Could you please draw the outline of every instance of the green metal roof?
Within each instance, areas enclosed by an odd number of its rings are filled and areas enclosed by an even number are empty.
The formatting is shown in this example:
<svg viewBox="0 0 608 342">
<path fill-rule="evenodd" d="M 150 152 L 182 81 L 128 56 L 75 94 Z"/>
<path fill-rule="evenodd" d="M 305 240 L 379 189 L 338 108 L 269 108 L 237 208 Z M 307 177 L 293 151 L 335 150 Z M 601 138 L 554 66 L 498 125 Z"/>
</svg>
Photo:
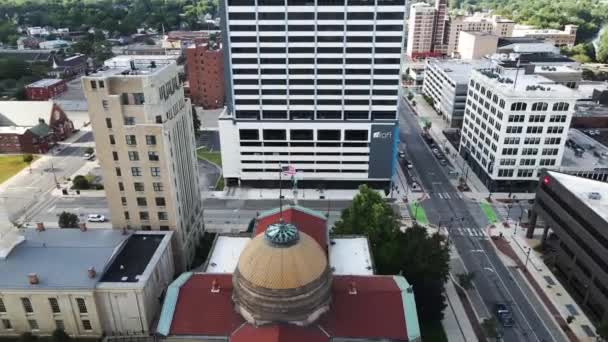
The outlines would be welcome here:
<svg viewBox="0 0 608 342">
<path fill-rule="evenodd" d="M 45 123 L 41 122 L 29 129 L 32 133 L 33 134 L 40 137 L 45 137 L 51 134 L 53 134 L 53 131 L 50 126 L 49 126 Z"/>
<path fill-rule="evenodd" d="M 295 225 L 290 223 L 280 222 L 281 223 L 272 224 L 268 226 L 265 232 L 265 239 L 273 245 L 279 247 L 285 247 L 290 246 L 296 243 L 299 239 L 299 234 L 298 230 Z"/>
<path fill-rule="evenodd" d="M 412 287 L 403 276 L 393 276 L 395 282 L 401 290 L 402 296 L 403 305 L 405 314 L 405 320 L 408 337 L 408 341 L 420 341 L 421 337 L 421 334 L 417 312 L 416 304 Z"/>
</svg>

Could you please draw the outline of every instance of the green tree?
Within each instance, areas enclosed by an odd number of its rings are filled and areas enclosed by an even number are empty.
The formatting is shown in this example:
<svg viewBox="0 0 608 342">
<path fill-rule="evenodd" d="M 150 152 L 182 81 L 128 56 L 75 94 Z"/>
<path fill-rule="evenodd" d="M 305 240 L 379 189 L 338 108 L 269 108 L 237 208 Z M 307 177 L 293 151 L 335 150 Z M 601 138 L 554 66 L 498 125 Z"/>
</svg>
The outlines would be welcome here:
<svg viewBox="0 0 608 342">
<path fill-rule="evenodd" d="M 603 34 L 602 34 L 598 43 L 599 46 L 596 57 L 598 62 L 603 63 L 608 63 L 608 29 L 604 30 Z"/>
<path fill-rule="evenodd" d="M 72 188 L 76 190 L 85 190 L 90 188 L 90 183 L 88 179 L 85 176 L 81 175 L 76 175 L 72 181 L 73 185 Z"/>
<path fill-rule="evenodd" d="M 608 322 L 607 320 L 603 320 L 597 328 L 596 333 L 604 340 L 608 340 Z"/>
<path fill-rule="evenodd" d="M 27 163 L 29 168 L 30 173 L 32 172 L 31 165 L 32 161 L 33 163 L 34 158 L 32 154 L 24 154 L 22 157 L 24 163 Z"/>
<path fill-rule="evenodd" d="M 194 132 L 197 137 L 200 135 L 200 129 L 201 123 L 196 111 L 196 109 L 194 105 L 192 105 L 192 116 Z"/>
<path fill-rule="evenodd" d="M 69 342 L 71 341 L 71 337 L 62 329 L 55 329 L 52 334 L 51 337 L 51 342 Z"/>
<path fill-rule="evenodd" d="M 497 323 L 495 318 L 487 318 L 482 321 L 481 326 L 485 336 L 489 338 L 497 338 L 498 336 Z"/>
<path fill-rule="evenodd" d="M 79 219 L 77 215 L 69 212 L 63 211 L 59 216 L 58 224 L 60 228 L 77 228 L 79 223 Z"/>
<path fill-rule="evenodd" d="M 464 289 L 468 290 L 472 288 L 473 286 L 473 280 L 475 276 L 475 272 L 469 272 L 465 273 L 457 274 L 458 282 Z"/>
<path fill-rule="evenodd" d="M 19 87 L 14 94 L 15 99 L 19 101 L 23 101 L 27 100 L 27 94 L 25 88 L 26 87 Z"/>
<path fill-rule="evenodd" d="M 437 234 L 429 235 L 424 227 L 417 226 L 401 231 L 396 214 L 378 192 L 362 185 L 353 200 L 350 207 L 343 210 L 341 218 L 335 224 L 332 234 L 359 235 L 366 235 L 369 241 L 377 272 L 381 274 L 402 274 L 414 288 L 419 316 L 422 321 L 441 321 L 445 307 L 444 284 L 447 279 L 449 270 L 449 249 L 444 238 Z"/>
<path fill-rule="evenodd" d="M 394 266 L 390 266 L 394 261 L 396 253 L 396 246 L 391 246 L 389 242 L 395 242 L 399 231 L 398 222 L 397 217 L 392 209 L 384 200 L 378 192 L 370 188 L 366 185 L 360 185 L 358 194 L 354 197 L 350 207 L 346 208 L 342 211 L 341 218 L 335 224 L 333 230 L 333 234 L 352 235 L 366 235 L 369 240 L 371 247 L 375 252 L 374 257 L 379 272 L 386 274 L 393 271 L 393 275 L 397 273 Z M 389 247 L 384 249 L 380 247 Z"/>
</svg>

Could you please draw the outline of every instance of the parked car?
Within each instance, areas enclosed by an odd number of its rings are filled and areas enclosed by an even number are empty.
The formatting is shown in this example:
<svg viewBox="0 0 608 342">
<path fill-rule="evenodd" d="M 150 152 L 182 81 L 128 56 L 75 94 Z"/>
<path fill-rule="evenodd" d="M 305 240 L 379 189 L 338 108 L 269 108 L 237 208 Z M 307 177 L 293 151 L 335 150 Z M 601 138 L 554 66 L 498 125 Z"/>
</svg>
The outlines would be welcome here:
<svg viewBox="0 0 608 342">
<path fill-rule="evenodd" d="M 83 159 L 88 160 L 90 160 L 94 158 L 95 154 L 96 153 L 86 153 L 83 155 Z"/>
<path fill-rule="evenodd" d="M 506 327 L 510 327 L 514 325 L 514 322 L 513 317 L 509 309 L 506 304 L 502 303 L 497 303 L 495 306 L 495 313 L 499 321 L 502 325 Z"/>
<path fill-rule="evenodd" d="M 408 161 L 406 164 L 407 169 L 411 169 L 413 168 L 413 164 L 412 163 Z"/>
<path fill-rule="evenodd" d="M 87 218 L 87 221 L 90 222 L 105 222 L 106 220 L 105 216 L 104 215 L 96 214 L 89 214 Z"/>
<path fill-rule="evenodd" d="M 440 165 L 445 166 L 447 165 L 447 163 L 446 159 L 440 159 L 439 161 Z"/>
<path fill-rule="evenodd" d="M 401 150 L 398 152 L 399 159 L 400 158 L 405 158 L 406 156 L 405 152 Z"/>
</svg>

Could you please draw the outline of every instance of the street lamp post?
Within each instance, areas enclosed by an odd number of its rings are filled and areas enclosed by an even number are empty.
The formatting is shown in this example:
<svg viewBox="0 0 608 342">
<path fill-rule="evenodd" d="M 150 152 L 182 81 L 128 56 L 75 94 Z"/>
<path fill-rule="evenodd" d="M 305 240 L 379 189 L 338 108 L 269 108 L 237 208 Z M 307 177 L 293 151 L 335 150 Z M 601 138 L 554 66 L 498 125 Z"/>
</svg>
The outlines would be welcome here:
<svg viewBox="0 0 608 342">
<path fill-rule="evenodd" d="M 57 189 L 60 189 L 60 186 L 58 181 L 57 178 L 54 167 L 53 161 L 51 159 L 51 171 L 53 174 L 55 184 Z"/>
<path fill-rule="evenodd" d="M 527 264 L 529 260 L 529 258 L 531 251 L 531 247 L 528 247 L 527 256 L 526 254 L 526 259 L 524 267 L 527 271 Z"/>
</svg>

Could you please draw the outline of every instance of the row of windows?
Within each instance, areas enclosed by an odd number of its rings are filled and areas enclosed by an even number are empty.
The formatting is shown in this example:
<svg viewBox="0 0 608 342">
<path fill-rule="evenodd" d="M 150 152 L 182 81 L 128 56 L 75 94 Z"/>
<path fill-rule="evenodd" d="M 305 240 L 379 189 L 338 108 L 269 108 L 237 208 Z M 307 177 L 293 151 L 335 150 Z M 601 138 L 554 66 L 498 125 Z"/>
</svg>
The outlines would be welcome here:
<svg viewBox="0 0 608 342">
<path fill-rule="evenodd" d="M 343 69 L 339 68 L 333 69 L 290 69 L 272 68 L 274 69 L 264 68 L 260 69 L 256 68 L 240 69 L 242 68 L 235 68 L 232 73 L 238 75 L 243 74 L 247 75 L 270 74 L 308 75 L 312 76 L 316 73 L 318 75 L 336 75 L 340 76 L 344 73 L 348 75 L 369 75 L 373 73 L 375 75 L 390 75 L 399 76 L 399 70 L 385 69 Z M 368 64 L 367 61 L 362 61 L 362 64 Z"/>
<path fill-rule="evenodd" d="M 235 32 L 243 31 L 246 32 L 255 32 L 257 30 L 261 32 L 268 31 L 306 32 L 322 31 L 343 31 L 352 32 L 359 31 L 370 32 L 375 30 L 378 31 L 390 31 L 401 32 L 403 29 L 403 25 L 384 25 L 380 24 L 372 25 L 346 25 L 346 28 L 342 25 L 284 25 L 286 24 L 279 25 L 275 24 L 275 25 L 232 25 L 229 26 L 230 31 Z"/>
<path fill-rule="evenodd" d="M 287 49 L 284 47 L 235 47 L 231 48 L 231 53 L 236 54 L 242 53 L 245 54 L 254 54 L 258 53 L 263 54 L 284 54 L 288 53 L 292 54 L 296 53 L 321 54 L 326 53 L 330 54 L 355 53 L 378 53 L 399 54 L 401 51 L 401 47 L 376 47 L 375 49 L 370 47 L 345 47 L 340 46 L 336 47 L 317 47 L 316 49 L 313 47 L 291 47 Z"/>
<path fill-rule="evenodd" d="M 313 173 L 363 173 L 367 174 L 369 170 L 351 169 L 299 169 L 297 170 L 308 174 Z M 269 173 L 280 172 L 282 169 L 270 168 L 266 168 L 262 169 L 256 168 L 244 168 L 240 171 L 245 172 L 262 172 Z"/>
<path fill-rule="evenodd" d="M 547 102 L 534 102 L 531 107 L 531 111 L 547 111 L 549 106 Z M 554 111 L 567 111 L 569 108 L 569 104 L 564 102 L 558 102 L 553 104 L 552 109 Z M 525 111 L 527 108 L 527 103 L 523 102 L 516 102 L 511 105 L 511 111 Z"/>
<path fill-rule="evenodd" d="M 139 153 L 138 151 L 128 151 L 128 157 L 130 161 L 138 161 L 140 160 Z M 151 161 L 159 161 L 159 157 L 158 152 L 154 151 L 148 151 L 148 160 Z M 114 162 L 115 161 L 119 161 L 118 151 L 113 151 L 112 153 Z"/>
<path fill-rule="evenodd" d="M 315 143 L 311 142 L 267 142 L 245 141 L 241 141 L 239 146 L 247 146 L 249 147 L 254 146 L 277 147 L 316 147 L 367 147 L 369 146 L 367 142 L 353 143 L 338 143 L 340 142 L 333 143 L 329 143 L 325 142 L 321 143 L 319 142 Z"/>
<path fill-rule="evenodd" d="M 254 43 L 258 42 L 262 43 L 271 42 L 282 43 L 286 42 L 295 43 L 301 42 L 310 43 L 319 42 L 317 43 L 338 42 L 344 42 L 344 38 L 346 37 L 346 42 L 353 43 L 359 42 L 366 43 L 374 42 L 379 43 L 402 42 L 402 36 L 362 35 L 352 36 L 316 36 L 312 35 L 310 36 L 290 36 L 286 38 L 285 36 L 231 36 L 230 39 L 232 43 Z M 295 47 L 288 47 L 291 49 Z"/>
<path fill-rule="evenodd" d="M 398 84 L 398 80 L 386 79 L 373 79 L 369 78 L 363 79 L 317 79 L 317 80 L 309 78 L 310 79 L 234 79 L 233 82 L 236 85 L 259 85 L 260 82 L 263 85 L 285 85 L 289 82 L 290 85 L 316 85 L 339 85 L 343 84 L 347 85 L 369 85 L 370 81 L 374 85 L 388 85 L 395 86 Z"/>
<path fill-rule="evenodd" d="M 33 331 L 39 330 L 39 325 L 36 319 L 28 319 L 27 321 L 30 328 Z M 13 328 L 12 322 L 8 319 L 1 319 L 2 327 L 6 330 L 12 330 Z M 92 331 L 92 326 L 90 320 L 86 319 L 81 320 L 82 326 L 85 331 Z M 65 330 L 65 326 L 64 321 L 59 319 L 54 319 L 56 329 L 61 330 Z"/>
<path fill-rule="evenodd" d="M 131 167 L 131 175 L 137 177 L 138 177 L 143 175 L 142 171 L 142 167 Z M 151 176 L 156 177 L 160 177 L 161 171 L 160 172 L 160 167 L 150 167 L 150 172 Z M 120 167 L 115 167 L 116 175 L 119 177 L 123 176 L 122 175 L 122 171 Z"/>
<path fill-rule="evenodd" d="M 287 16 L 287 20 L 315 20 L 315 13 L 318 20 L 344 20 L 345 16 L 343 12 L 288 12 L 286 16 L 285 12 L 257 12 L 257 20 L 285 20 Z M 375 16 L 373 12 L 349 12 L 345 15 L 348 20 L 374 20 L 374 16 L 376 20 L 404 20 L 404 12 L 377 12 Z M 229 12 L 229 20 L 256 20 L 256 12 Z"/>
<path fill-rule="evenodd" d="M 152 187 L 155 192 L 160 192 L 164 191 L 164 188 L 163 183 L 159 182 L 152 182 Z M 134 187 L 135 191 L 145 191 L 144 183 L 139 182 L 135 182 Z M 119 191 L 125 191 L 124 183 L 122 182 L 118 182 L 118 185 Z M 158 197 L 156 203 L 157 201 L 157 205 L 162 206 L 160 205 L 165 206 L 164 198 L 162 198 L 162 202 L 158 202 L 161 197 Z M 158 204 L 161 203 L 163 204 Z"/>
<path fill-rule="evenodd" d="M 236 110 L 235 115 L 237 119 L 259 119 L 263 116 L 263 119 L 281 119 L 302 120 L 311 120 L 315 119 L 324 120 L 368 120 L 371 116 L 371 120 L 393 120 L 397 117 L 395 111 L 343 111 L 331 111 L 327 110 L 323 111 L 317 111 L 315 116 L 315 111 L 289 111 L 289 116 L 287 111 L 283 110 L 266 110 L 262 111 L 250 110 Z"/>
<path fill-rule="evenodd" d="M 264 155 L 283 156 L 360 156 L 362 157 L 369 156 L 369 154 L 365 152 L 241 152 L 240 154 L 243 156 L 255 155 L 258 156 Z"/>
<path fill-rule="evenodd" d="M 346 6 L 373 6 L 377 4 L 379 6 L 405 6 L 405 0 L 315 0 L 241 0 L 228 0 L 228 6 L 257 6 L 282 6 Z"/>
<path fill-rule="evenodd" d="M 370 162 L 366 161 L 343 161 L 335 160 L 333 161 L 297 160 L 242 160 L 241 163 L 246 164 L 278 164 L 282 165 L 293 164 L 306 164 L 327 165 L 366 165 Z"/>
<path fill-rule="evenodd" d="M 291 65 L 304 64 L 310 65 L 319 64 L 337 64 L 341 65 L 345 64 L 342 59 L 330 58 L 282 58 L 232 58 L 232 65 L 245 64 L 287 64 Z M 389 64 L 400 65 L 400 58 L 373 58 L 374 64 Z M 360 52 L 368 55 L 371 51 L 367 52 Z M 360 49 L 369 50 L 366 48 L 362 48 Z"/>
<path fill-rule="evenodd" d="M 127 145 L 131 145 L 132 146 L 137 145 L 137 139 L 135 135 L 125 135 L 125 140 Z M 145 135 L 146 145 L 152 146 L 157 144 L 157 140 L 155 135 Z M 110 145 L 115 145 L 116 144 L 116 140 L 114 135 L 109 135 Z"/>
<path fill-rule="evenodd" d="M 25 313 L 34 313 L 34 308 L 29 297 L 21 297 L 20 299 Z M 47 299 L 52 313 L 61 313 L 60 307 L 57 298 L 51 297 Z M 79 313 L 84 314 L 89 313 L 84 298 L 76 298 L 76 302 L 79 310 Z M 0 298 L 0 313 L 6 313 L 7 311 L 6 306 L 2 298 Z"/>
<path fill-rule="evenodd" d="M 149 212 L 145 211 L 139 211 L 138 214 L 139 219 L 143 221 L 146 221 L 150 220 L 150 216 Z M 158 220 L 163 221 L 169 220 L 168 219 L 168 212 L 164 212 L 160 211 L 162 212 L 157 212 L 157 216 Z M 125 211 L 124 214 L 125 220 L 131 220 L 131 216 L 129 211 Z M 168 226 L 167 229 L 160 229 L 163 230 L 168 230 Z M 123 201 L 123 205 L 127 205 L 124 203 Z"/>
<path fill-rule="evenodd" d="M 235 89 L 233 94 L 238 95 L 286 95 L 289 91 L 289 95 L 315 95 L 315 89 L 291 89 L 282 88 L 278 89 Z M 346 95 L 369 95 L 370 91 L 367 89 L 343 89 L 324 89 L 316 88 L 316 95 L 335 95 L 339 96 Z M 398 96 L 398 90 L 380 89 L 372 89 L 372 95 L 394 96 Z"/>
<path fill-rule="evenodd" d="M 262 129 L 262 135 L 264 140 L 287 140 L 287 130 L 279 129 Z M 308 129 L 290 129 L 289 134 L 291 140 L 314 140 L 314 130 Z M 353 141 L 368 141 L 368 130 L 344 130 L 344 140 Z M 342 130 L 325 130 L 321 129 L 316 132 L 317 140 L 331 140 L 338 141 L 342 139 Z M 241 140 L 260 140 L 259 130 L 255 129 L 239 129 L 239 135 Z"/>
<path fill-rule="evenodd" d="M 316 101 L 312 99 L 290 99 L 289 101 L 286 99 L 261 99 L 261 105 L 288 105 L 286 104 L 294 105 L 315 105 L 342 105 L 344 101 L 344 106 L 369 106 L 370 102 L 369 99 L 363 100 L 352 100 L 346 99 L 343 101 L 340 99 L 317 99 Z M 260 104 L 260 99 L 235 99 L 235 105 L 256 105 Z M 396 100 L 372 100 L 370 105 L 385 106 L 391 106 L 396 105 Z"/>
</svg>

